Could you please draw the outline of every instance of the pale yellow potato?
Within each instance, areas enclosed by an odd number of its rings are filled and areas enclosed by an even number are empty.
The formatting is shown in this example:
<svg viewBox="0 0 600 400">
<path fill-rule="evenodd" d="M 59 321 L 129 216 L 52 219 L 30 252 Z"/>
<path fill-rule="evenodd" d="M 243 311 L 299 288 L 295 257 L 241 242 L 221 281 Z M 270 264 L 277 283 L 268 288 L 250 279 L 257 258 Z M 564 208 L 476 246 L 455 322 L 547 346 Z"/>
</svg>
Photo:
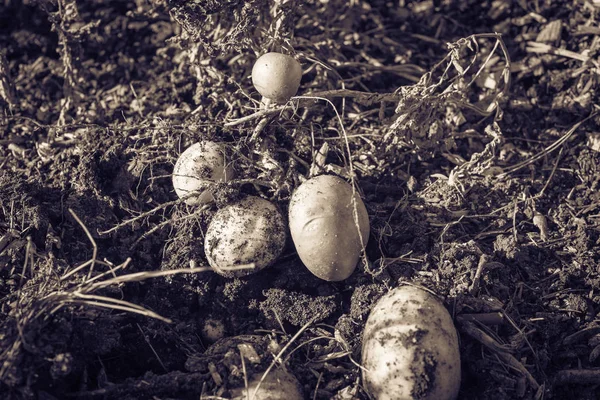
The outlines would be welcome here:
<svg viewBox="0 0 600 400">
<path fill-rule="evenodd" d="M 220 209 L 213 217 L 206 232 L 204 246 L 207 259 L 211 267 L 218 273 L 226 277 L 241 276 L 256 272 L 272 264 L 280 255 L 285 245 L 286 231 L 284 219 L 277 207 L 270 202 L 259 197 L 249 196 L 242 200 Z M 255 270 L 226 271 L 227 268 L 251 263 L 255 264 Z"/>
<path fill-rule="evenodd" d="M 353 197 L 352 186 L 341 178 L 330 175 L 321 175 L 308 180 L 298 187 L 293 194 L 289 206 L 289 223 L 291 235 L 298 254 L 303 263 L 315 276 L 328 281 L 340 281 L 349 277 L 355 269 L 362 251 L 368 240 L 370 232 L 369 218 L 364 203 L 356 192 Z M 354 217 L 355 207 L 357 215 L 358 227 Z"/>
<path fill-rule="evenodd" d="M 300 85 L 302 74 L 302 69 L 300 64 L 293 57 L 279 53 L 274 52 L 270 52 L 263 55 L 256 60 L 252 70 L 252 80 L 253 84 L 259 93 L 264 97 L 278 103 L 285 103 L 296 94 Z"/>
<path fill-rule="evenodd" d="M 206 182 L 225 182 L 234 178 L 234 170 L 229 160 L 227 160 L 224 148 L 220 144 L 209 141 L 202 141 L 194 144 L 188 148 L 181 154 L 176 162 L 173 173 L 172 178 L 174 188 L 178 197 L 182 198 L 193 192 L 198 192 L 198 195 L 189 197 L 185 202 L 189 205 L 202 205 L 210 202 L 214 200 L 212 192 L 205 189 Z"/>
<path fill-rule="evenodd" d="M 374 400 L 455 400 L 459 392 L 461 376 L 460 356 L 457 333 L 451 317 L 441 302 L 434 296 L 425 290 L 412 286 L 401 286 L 384 295 L 373 307 L 364 329 L 362 341 L 362 372 L 364 387 Z"/>
<path fill-rule="evenodd" d="M 289 372 L 281 367 L 275 367 L 268 373 L 263 382 L 258 385 L 264 373 L 254 374 L 249 381 L 247 390 L 243 387 L 231 390 L 231 396 L 232 400 L 247 400 L 248 398 L 256 400 L 303 400 L 304 398 L 301 387 L 297 379 Z"/>
</svg>

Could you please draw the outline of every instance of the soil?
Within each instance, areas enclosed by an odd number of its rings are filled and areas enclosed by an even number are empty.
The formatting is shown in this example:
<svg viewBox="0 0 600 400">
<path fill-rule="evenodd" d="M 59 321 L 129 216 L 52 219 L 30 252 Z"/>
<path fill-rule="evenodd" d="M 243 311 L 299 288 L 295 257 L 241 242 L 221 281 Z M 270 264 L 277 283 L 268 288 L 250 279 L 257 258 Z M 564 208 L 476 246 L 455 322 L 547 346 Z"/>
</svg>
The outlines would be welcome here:
<svg viewBox="0 0 600 400">
<path fill-rule="evenodd" d="M 0 10 L 0 399 L 169 399 L 226 398 L 250 376 L 277 362 L 286 364 L 310 399 L 369 399 L 360 379 L 361 334 L 372 306 L 384 293 L 404 283 L 419 285 L 437 294 L 453 317 L 459 335 L 462 371 L 459 399 L 600 399 L 600 218 L 599 1 L 384 0 L 229 0 L 225 1 L 141 0 L 4 0 Z M 362 196 L 372 225 L 369 241 L 354 273 L 346 280 L 331 283 L 313 276 L 299 259 L 289 234 L 282 254 L 272 266 L 247 276 L 227 278 L 210 271 L 203 246 L 206 229 L 216 211 L 250 194 L 272 201 L 286 216 L 292 191 L 310 176 L 326 173 L 346 178 Z M 201 139 L 221 143 L 231 156 L 237 179 L 210 185 L 215 201 L 205 206 L 190 206 L 178 198 L 172 186 L 172 170 L 180 152 Z M 286 104 L 264 105 L 249 78 L 255 59 L 269 50 L 294 55 L 304 70 L 299 93 Z"/>
</svg>

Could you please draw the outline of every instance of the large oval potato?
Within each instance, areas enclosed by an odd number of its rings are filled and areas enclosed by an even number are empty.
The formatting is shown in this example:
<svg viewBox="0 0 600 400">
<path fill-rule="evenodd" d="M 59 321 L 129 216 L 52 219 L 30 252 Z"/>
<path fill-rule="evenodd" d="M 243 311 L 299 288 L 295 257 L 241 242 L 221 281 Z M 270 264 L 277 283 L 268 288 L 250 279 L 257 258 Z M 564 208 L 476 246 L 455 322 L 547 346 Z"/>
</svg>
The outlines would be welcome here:
<svg viewBox="0 0 600 400">
<path fill-rule="evenodd" d="M 352 186 L 339 177 L 328 175 L 322 175 L 307 180 L 295 190 L 290 201 L 289 212 L 289 225 L 292 238 L 299 256 L 306 267 L 316 276 L 327 281 L 339 281 L 348 278 L 356 268 L 360 255 L 368 240 L 370 231 L 368 214 L 364 204 L 357 193 L 353 194 Z M 355 221 L 354 214 L 355 206 L 358 219 L 358 228 Z"/>
<path fill-rule="evenodd" d="M 285 223 L 283 217 L 275 205 L 268 201 L 258 197 L 251 196 L 220 209 L 213 217 L 206 232 L 204 246 L 207 259 L 212 268 L 219 274 L 228 277 L 247 275 L 262 269 L 273 263 L 281 253 L 285 244 L 286 234 Z M 225 268 L 254 262 L 256 268 L 252 270 L 242 270 L 232 271 Z"/>
<path fill-rule="evenodd" d="M 455 400 L 459 391 L 461 376 L 460 356 L 457 333 L 449 313 L 436 297 L 424 290 L 413 286 L 402 286 L 391 291 L 382 297 L 373 308 L 364 329 L 362 341 L 362 353 L 363 379 L 366 390 L 375 400 Z"/>
<path fill-rule="evenodd" d="M 207 182 L 225 182 L 232 179 L 234 175 L 234 170 L 231 164 L 226 160 L 225 150 L 220 144 L 210 141 L 202 141 L 194 144 L 187 148 L 179 157 L 174 167 L 172 178 L 174 188 L 178 197 L 182 198 L 189 195 L 193 192 L 198 192 L 197 196 L 188 197 L 185 201 L 187 205 L 201 205 L 213 201 L 213 195 L 211 191 L 204 189 Z"/>
</svg>

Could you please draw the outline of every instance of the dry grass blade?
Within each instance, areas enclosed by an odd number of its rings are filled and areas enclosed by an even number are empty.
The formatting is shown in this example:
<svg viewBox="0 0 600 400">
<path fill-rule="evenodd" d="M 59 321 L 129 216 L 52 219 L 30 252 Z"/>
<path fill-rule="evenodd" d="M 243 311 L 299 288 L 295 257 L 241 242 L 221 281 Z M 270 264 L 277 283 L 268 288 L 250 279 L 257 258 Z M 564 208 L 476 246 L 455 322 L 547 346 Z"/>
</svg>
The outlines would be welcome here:
<svg viewBox="0 0 600 400">
<path fill-rule="evenodd" d="M 291 106 L 287 105 L 282 105 L 284 106 L 279 106 L 272 108 L 261 110 L 253 114 L 243 117 L 224 123 L 224 127 L 230 127 L 242 124 L 253 120 L 272 115 L 276 114 L 291 108 Z"/>
<path fill-rule="evenodd" d="M 101 235 L 105 235 L 112 232 L 116 231 L 124 227 L 132 224 L 144 218 L 152 215 L 158 211 L 167 207 L 176 205 L 185 202 L 186 199 L 199 195 L 193 192 L 179 199 L 163 203 L 157 206 L 152 209 L 125 221 L 107 230 L 97 232 Z"/>
<path fill-rule="evenodd" d="M 545 43 L 533 42 L 527 42 L 527 47 L 526 49 L 528 52 L 542 54 L 549 54 L 556 55 L 573 59 L 583 62 L 591 61 L 596 67 L 596 68 L 600 67 L 597 62 L 586 55 L 578 53 L 568 50 L 554 47 Z"/>
<path fill-rule="evenodd" d="M 526 160 L 506 169 L 503 173 L 499 174 L 498 177 L 502 178 L 527 166 L 544 157 L 550 153 L 554 151 L 563 145 L 576 131 L 582 124 L 598 115 L 598 112 L 593 112 L 592 114 L 577 123 L 559 139 L 539 153 Z"/>
<path fill-rule="evenodd" d="M 251 400 L 256 399 L 256 395 L 258 392 L 261 385 L 264 381 L 269 373 L 275 366 L 276 363 L 281 363 L 282 361 L 281 357 L 285 352 L 295 341 L 308 327 L 314 323 L 315 317 L 309 321 L 303 326 L 301 328 L 286 344 L 279 352 L 274 358 L 269 367 L 265 370 L 252 395 Z"/>
<path fill-rule="evenodd" d="M 323 373 L 321 372 L 318 377 L 317 382 L 314 389 L 313 394 L 313 395 L 312 399 L 315 400 L 317 399 L 318 391 L 318 389 L 323 377 Z"/>
<path fill-rule="evenodd" d="M 175 275 L 182 274 L 192 274 L 213 271 L 212 267 L 198 267 L 196 268 L 188 268 L 172 270 L 156 271 L 146 271 L 124 275 L 113 278 L 85 286 L 85 291 L 89 292 L 110 286 L 128 282 L 135 282 L 153 278 Z M 223 268 L 224 270 L 233 271 L 251 269 L 255 268 L 255 264 L 251 263 L 252 264 L 246 264 Z"/>
<path fill-rule="evenodd" d="M 136 323 L 137 326 L 145 341 L 148 345 L 155 356 L 157 360 L 163 369 L 165 373 L 169 372 L 162 360 L 155 349 L 150 342 L 149 338 L 138 323 Z"/>
<path fill-rule="evenodd" d="M 31 252 L 32 252 L 31 241 L 29 237 L 26 245 L 25 258 L 22 273 L 21 272 L 19 283 L 19 287 L 23 287 L 23 282 L 25 278 L 25 275 L 27 271 L 27 267 L 33 268 L 32 263 L 33 265 L 33 260 Z M 11 271 L 11 275 L 14 271 L 14 266 L 12 270 Z"/>
<path fill-rule="evenodd" d="M 152 234 L 169 225 L 173 223 L 173 221 L 169 219 L 166 219 L 145 232 L 138 238 L 132 243 L 129 249 L 132 250 L 140 243 L 145 239 L 152 235 Z M 181 218 L 176 219 L 180 222 L 190 219 L 197 218 L 196 213 L 192 213 Z"/>
<path fill-rule="evenodd" d="M 84 269 L 89 266 L 92 262 L 92 260 L 87 260 L 89 261 L 84 262 L 80 265 L 66 273 L 62 275 L 60 279 L 61 281 L 65 281 L 69 279 L 70 277 Z M 96 260 L 95 263 L 107 266 L 110 268 L 112 267 L 109 264 Z"/>
<path fill-rule="evenodd" d="M 465 320 L 462 325 L 462 329 L 472 337 L 478 340 L 482 344 L 491 350 L 497 352 L 504 352 L 511 353 L 515 352 L 515 349 L 509 345 L 500 344 L 492 337 L 484 332 L 480 329 L 476 327 L 474 323 Z"/>
<path fill-rule="evenodd" d="M 246 366 L 245 361 L 245 357 L 241 349 L 237 349 L 239 350 L 242 367 L 243 376 L 244 380 L 244 385 L 246 396 L 246 400 L 250 400 L 250 392 L 248 389 L 248 378 Z"/>
<path fill-rule="evenodd" d="M 511 368 L 523 374 L 533 389 L 537 391 L 540 386 L 531 374 L 510 352 L 512 350 L 509 346 L 501 345 L 494 339 L 479 329 L 471 322 L 463 321 L 461 326 L 464 332 L 465 332 L 478 341 L 483 345 L 494 352 L 494 354 Z"/>
<path fill-rule="evenodd" d="M 342 358 L 348 356 L 350 361 L 357 367 L 360 369 L 364 369 L 365 368 L 352 357 L 352 352 L 349 347 L 347 343 L 335 336 L 330 336 L 322 335 L 310 339 L 300 344 L 290 351 L 284 360 L 283 364 L 287 363 L 292 355 L 298 350 L 303 347 L 315 341 L 324 339 L 328 340 L 332 340 L 339 344 L 343 350 L 341 351 L 326 354 L 314 361 L 318 363 L 331 361 L 332 360 Z"/>
<path fill-rule="evenodd" d="M 85 225 L 81 220 L 71 208 L 69 208 L 68 211 L 80 226 L 81 226 L 85 233 L 93 248 L 93 252 L 91 260 L 86 263 L 90 265 L 88 274 L 86 279 L 89 279 L 93 273 L 95 264 L 97 257 L 98 248 L 96 243 L 91 234 Z"/>
<path fill-rule="evenodd" d="M 344 89 L 330 90 L 311 93 L 304 96 L 295 96 L 290 100 L 300 100 L 297 104 L 291 101 L 287 104 L 263 110 L 258 111 L 252 114 L 233 120 L 224 123 L 223 126 L 228 127 L 236 126 L 257 119 L 277 114 L 287 110 L 295 110 L 304 106 L 309 107 L 314 104 L 314 100 L 329 100 L 335 98 L 352 98 L 357 102 L 367 106 L 377 103 L 388 101 L 393 101 L 397 100 L 397 94 L 393 93 L 373 93 Z"/>
<path fill-rule="evenodd" d="M 136 306 L 132 303 L 124 302 L 129 305 L 125 305 L 113 304 L 114 299 L 102 296 L 96 296 L 102 301 L 82 300 L 68 298 L 61 301 L 64 305 L 69 304 L 88 306 L 92 306 L 116 310 L 119 310 L 142 315 L 160 320 L 166 323 L 172 323 L 171 319 L 162 316 L 150 310 Z"/>
<path fill-rule="evenodd" d="M 99 279 L 103 278 L 107 275 L 112 275 L 115 279 L 116 277 L 116 272 L 119 270 L 125 269 L 129 264 L 132 260 L 131 258 L 127 258 L 122 264 L 115 266 L 111 264 L 107 263 L 106 264 L 109 268 L 109 270 L 95 276 L 91 278 L 86 281 L 88 284 Z"/>
</svg>

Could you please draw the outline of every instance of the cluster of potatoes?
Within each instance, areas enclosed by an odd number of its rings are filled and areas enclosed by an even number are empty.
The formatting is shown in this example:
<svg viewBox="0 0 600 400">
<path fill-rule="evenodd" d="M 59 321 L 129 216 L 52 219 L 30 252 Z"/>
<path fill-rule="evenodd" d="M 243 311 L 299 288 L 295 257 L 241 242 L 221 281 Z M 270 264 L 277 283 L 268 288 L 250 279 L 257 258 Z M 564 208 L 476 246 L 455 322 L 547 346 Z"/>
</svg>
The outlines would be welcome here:
<svg viewBox="0 0 600 400">
<path fill-rule="evenodd" d="M 375 304 L 365 326 L 362 344 L 362 368 L 364 386 L 371 397 L 379 400 L 392 399 L 451 400 L 457 397 L 460 385 L 460 359 L 457 333 L 450 315 L 441 302 L 426 290 L 412 286 L 401 286 L 389 292 Z M 288 225 L 292 240 L 303 264 L 318 278 L 328 281 L 340 281 L 349 277 L 354 271 L 368 240 L 370 232 L 368 213 L 362 200 L 352 185 L 339 177 L 331 175 L 321 175 L 305 180 L 292 194 L 289 205 Z M 204 245 L 207 261 L 216 272 L 226 277 L 243 276 L 263 269 L 274 263 L 283 251 L 286 239 L 286 221 L 276 205 L 260 197 L 250 196 L 221 208 L 213 216 L 205 235 Z M 215 200 L 207 183 L 225 182 L 234 178 L 235 172 L 224 148 L 218 143 L 203 141 L 191 146 L 181 154 L 174 167 L 173 182 L 176 193 L 190 205 L 203 205 Z M 278 53 L 267 53 L 257 60 L 252 71 L 253 84 L 267 102 L 284 102 L 294 96 L 299 87 L 302 71 L 299 63 L 292 57 Z M 302 399 L 301 391 L 276 392 L 281 385 L 267 383 L 263 387 L 269 391 L 255 399 Z M 272 375 L 280 383 L 294 379 L 279 375 Z M 252 269 L 239 269 L 234 267 L 252 265 Z"/>
<path fill-rule="evenodd" d="M 337 176 L 323 175 L 309 179 L 297 188 L 289 203 L 289 229 L 300 258 L 309 270 L 319 278 L 329 281 L 340 281 L 349 277 L 354 270 L 369 237 L 369 219 L 364 203 L 351 185 Z M 259 197 L 249 196 L 242 200 L 222 208 L 215 214 L 206 232 L 204 247 L 208 262 L 216 272 L 226 277 L 241 276 L 259 271 L 274 263 L 284 249 L 287 228 L 284 219 L 276 205 Z M 213 201 L 213 193 L 205 187 L 212 182 L 225 182 L 234 178 L 235 172 L 222 145 L 208 140 L 192 145 L 181 154 L 175 165 L 173 176 L 173 183 L 176 193 L 190 205 L 202 205 Z M 252 80 L 257 89 L 269 102 L 284 103 L 297 92 L 302 74 L 301 66 L 293 57 L 277 53 L 268 53 L 257 59 L 252 72 Z M 253 264 L 254 268 L 240 269 L 234 267 Z"/>
</svg>

